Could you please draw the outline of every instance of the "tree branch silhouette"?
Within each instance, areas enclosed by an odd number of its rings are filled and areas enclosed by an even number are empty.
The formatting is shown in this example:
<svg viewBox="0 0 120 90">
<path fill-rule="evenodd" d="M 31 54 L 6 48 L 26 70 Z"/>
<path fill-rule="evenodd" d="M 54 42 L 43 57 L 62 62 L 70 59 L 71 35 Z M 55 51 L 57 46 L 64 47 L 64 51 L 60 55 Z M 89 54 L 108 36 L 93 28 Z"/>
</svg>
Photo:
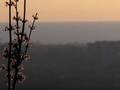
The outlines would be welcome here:
<svg viewBox="0 0 120 90">
<path fill-rule="evenodd" d="M 35 27 L 34 25 L 36 20 L 38 20 L 38 16 L 37 18 L 38 13 L 36 13 L 36 15 L 31 16 L 33 17 L 33 21 L 31 26 L 29 26 L 30 30 L 29 34 L 25 33 L 25 26 L 27 22 L 26 17 L 26 2 L 27 4 L 26 0 L 24 0 L 24 3 L 23 18 L 22 20 L 20 16 L 19 18 L 18 5 L 19 0 L 13 0 L 15 1 L 9 0 L 9 2 L 6 2 L 6 6 L 9 6 L 9 27 L 6 26 L 4 30 L 9 32 L 9 43 L 7 48 L 6 46 L 3 50 L 3 54 L 2 55 L 3 59 L 7 59 L 8 60 L 7 65 L 7 66 L 4 64 L 0 65 L 0 70 L 6 72 L 6 75 L 8 79 L 8 90 L 14 90 L 16 89 L 16 85 L 17 81 L 19 82 L 23 82 L 25 79 L 25 75 L 23 74 L 24 66 L 22 65 L 22 61 L 27 61 L 31 58 L 29 57 L 31 56 L 27 55 L 27 51 L 30 46 L 30 39 L 32 31 L 33 29 L 34 31 Z M 15 9 L 16 14 L 17 15 L 13 16 L 13 20 L 17 23 L 14 25 L 12 25 L 12 5 Z M 22 23 L 22 29 L 20 28 L 19 23 Z M 23 48 L 21 47 L 25 47 L 25 49 Z"/>
</svg>

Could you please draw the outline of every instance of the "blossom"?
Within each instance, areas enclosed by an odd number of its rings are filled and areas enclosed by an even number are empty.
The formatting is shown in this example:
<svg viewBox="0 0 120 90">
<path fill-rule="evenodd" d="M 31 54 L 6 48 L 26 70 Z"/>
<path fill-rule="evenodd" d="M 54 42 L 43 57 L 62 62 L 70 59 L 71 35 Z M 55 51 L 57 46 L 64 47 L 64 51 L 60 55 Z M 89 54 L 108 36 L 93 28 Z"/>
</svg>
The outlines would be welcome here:
<svg viewBox="0 0 120 90">
<path fill-rule="evenodd" d="M 29 21 L 27 20 L 22 20 L 23 23 L 27 23 Z"/>
<path fill-rule="evenodd" d="M 11 26 L 11 30 L 15 30 L 15 26 Z"/>
<path fill-rule="evenodd" d="M 35 28 L 35 26 L 31 26 L 29 25 L 30 30 L 34 30 Z"/>
<path fill-rule="evenodd" d="M 30 60 L 30 56 L 25 54 L 23 57 L 24 60 L 26 61 Z"/>
<path fill-rule="evenodd" d="M 29 43 L 31 42 L 26 42 L 25 47 L 30 48 L 33 46 Z"/>
<path fill-rule="evenodd" d="M 35 14 L 37 15 L 32 15 L 32 16 L 34 20 L 38 20 L 38 16 L 37 18 L 38 13 Z"/>
<path fill-rule="evenodd" d="M 22 20 L 20 16 L 18 17 L 13 16 L 13 20 L 19 21 L 23 21 Z"/>
<path fill-rule="evenodd" d="M 8 50 L 6 46 L 3 50 L 2 58 L 4 59 L 8 57 Z"/>
<path fill-rule="evenodd" d="M 26 33 L 23 34 L 25 40 L 28 41 L 29 41 L 29 39 Z"/>
<path fill-rule="evenodd" d="M 12 68 L 15 68 L 17 61 L 18 60 L 11 59 L 10 66 L 11 64 Z"/>
<path fill-rule="evenodd" d="M 25 76 L 22 72 L 18 72 L 17 80 L 21 83 L 25 80 Z"/>
<path fill-rule="evenodd" d="M 12 0 L 11 5 L 11 6 L 15 6 L 15 4 Z"/>
<path fill-rule="evenodd" d="M 16 18 L 17 17 L 13 16 L 13 20 L 16 20 Z"/>
<path fill-rule="evenodd" d="M 11 30 L 15 30 L 15 26 L 11 26 L 9 29 L 6 25 L 5 30 L 6 31 Z"/>
<path fill-rule="evenodd" d="M 18 2 L 20 0 L 15 0 L 13 1 Z"/>
<path fill-rule="evenodd" d="M 7 65 L 4 64 L 0 65 L 0 71 L 6 71 L 6 66 Z"/>
<path fill-rule="evenodd" d="M 13 80 L 14 78 L 14 73 L 12 72 L 10 72 L 10 79 Z M 8 77 L 8 73 L 4 75 L 6 76 L 7 77 Z"/>
<path fill-rule="evenodd" d="M 5 26 L 5 27 L 4 31 L 8 31 L 8 26 Z"/>
<path fill-rule="evenodd" d="M 6 7 L 10 5 L 9 4 L 6 0 L 5 5 L 6 3 Z"/>
<path fill-rule="evenodd" d="M 19 71 L 23 71 L 24 69 L 23 65 L 22 64 L 18 66 Z"/>
<path fill-rule="evenodd" d="M 20 17 L 17 18 L 19 19 L 17 20 L 22 21 L 22 18 Z"/>
<path fill-rule="evenodd" d="M 19 43 L 17 39 L 14 39 L 12 42 L 13 47 L 17 47 L 17 46 Z"/>
</svg>

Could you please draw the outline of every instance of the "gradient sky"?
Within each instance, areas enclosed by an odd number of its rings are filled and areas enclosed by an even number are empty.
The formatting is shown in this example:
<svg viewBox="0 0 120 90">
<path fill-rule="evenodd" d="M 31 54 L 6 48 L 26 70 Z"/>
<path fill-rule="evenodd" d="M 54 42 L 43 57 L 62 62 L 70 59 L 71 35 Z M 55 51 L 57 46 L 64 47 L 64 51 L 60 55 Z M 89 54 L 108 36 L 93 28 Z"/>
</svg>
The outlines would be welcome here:
<svg viewBox="0 0 120 90">
<path fill-rule="evenodd" d="M 27 0 L 27 17 L 30 21 L 31 19 L 31 15 L 37 12 L 39 13 L 39 21 L 44 22 L 70 22 L 75 21 L 73 22 L 81 21 L 79 22 L 86 21 L 116 21 L 120 21 L 120 0 Z M 0 22 L 6 22 L 7 20 L 6 16 L 7 18 L 8 8 L 6 8 L 4 2 L 7 0 L 0 0 Z M 22 3 L 23 1 L 24 0 L 20 0 L 18 1 L 22 1 L 20 4 L 20 9 L 19 9 L 22 13 L 23 8 Z"/>
</svg>

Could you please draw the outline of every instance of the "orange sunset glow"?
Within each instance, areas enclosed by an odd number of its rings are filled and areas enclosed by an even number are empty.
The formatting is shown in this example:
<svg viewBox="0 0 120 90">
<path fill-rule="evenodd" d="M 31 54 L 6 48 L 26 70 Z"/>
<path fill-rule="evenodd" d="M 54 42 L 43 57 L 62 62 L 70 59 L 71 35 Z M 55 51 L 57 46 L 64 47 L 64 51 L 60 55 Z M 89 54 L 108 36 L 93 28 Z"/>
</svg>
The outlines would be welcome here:
<svg viewBox="0 0 120 90">
<path fill-rule="evenodd" d="M 39 21 L 42 22 L 78 22 L 76 21 L 80 22 L 87 21 L 85 22 L 92 21 L 120 21 L 120 0 L 27 0 L 27 17 L 30 21 L 31 19 L 31 15 L 37 12 L 39 13 Z M 8 7 L 7 9 L 5 6 L 5 1 L 7 0 L 0 0 L 0 22 L 6 22 L 7 20 Z M 23 7 L 21 2 L 20 4 L 21 8 L 19 8 L 20 12 L 22 12 Z M 22 1 L 24 0 L 19 0 Z"/>
</svg>

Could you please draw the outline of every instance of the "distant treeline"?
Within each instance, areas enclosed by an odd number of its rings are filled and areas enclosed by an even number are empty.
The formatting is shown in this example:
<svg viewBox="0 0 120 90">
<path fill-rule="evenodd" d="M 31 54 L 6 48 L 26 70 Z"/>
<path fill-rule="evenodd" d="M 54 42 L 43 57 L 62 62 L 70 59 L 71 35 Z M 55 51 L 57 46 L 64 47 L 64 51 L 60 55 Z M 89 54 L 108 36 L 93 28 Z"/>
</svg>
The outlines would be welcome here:
<svg viewBox="0 0 120 90">
<path fill-rule="evenodd" d="M 106 42 L 102 42 L 90 43 L 85 45 L 79 44 L 74 44 L 54 45 L 33 44 L 33 46 L 29 51 L 29 55 L 31 55 L 31 59 L 28 63 L 24 62 L 26 68 L 25 73 L 27 77 L 27 80 L 23 84 L 18 87 L 18 90 L 45 90 L 113 90 L 120 89 L 120 42 L 108 42 L 104 41 Z M 5 45 L 0 45 L 0 52 L 4 46 Z M 0 88 L 2 88 L 3 83 L 1 82 L 0 83 Z M 4 78 L 1 74 L 0 76 Z M 0 78 L 1 80 L 0 81 L 3 79 L 1 78 Z M 0 63 L 2 62 L 1 60 Z"/>
</svg>

